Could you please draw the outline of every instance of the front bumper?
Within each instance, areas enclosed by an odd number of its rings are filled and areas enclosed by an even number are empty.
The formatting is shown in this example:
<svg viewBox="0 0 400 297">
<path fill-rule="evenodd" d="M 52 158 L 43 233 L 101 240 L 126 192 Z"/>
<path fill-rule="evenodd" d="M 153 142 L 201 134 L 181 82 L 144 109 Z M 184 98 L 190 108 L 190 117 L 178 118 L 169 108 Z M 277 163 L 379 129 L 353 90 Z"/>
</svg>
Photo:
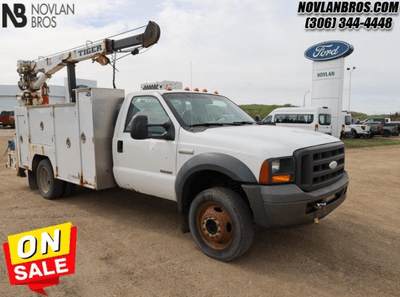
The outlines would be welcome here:
<svg viewBox="0 0 400 297">
<path fill-rule="evenodd" d="M 303 192 L 296 184 L 273 185 L 269 186 L 259 185 L 241 185 L 249 199 L 256 224 L 265 227 L 280 227 L 307 223 L 313 222 L 315 218 L 321 219 L 327 215 L 344 202 L 346 198 L 349 179 L 347 172 L 344 172 L 343 177 L 338 181 L 328 186 L 309 192 Z"/>
</svg>

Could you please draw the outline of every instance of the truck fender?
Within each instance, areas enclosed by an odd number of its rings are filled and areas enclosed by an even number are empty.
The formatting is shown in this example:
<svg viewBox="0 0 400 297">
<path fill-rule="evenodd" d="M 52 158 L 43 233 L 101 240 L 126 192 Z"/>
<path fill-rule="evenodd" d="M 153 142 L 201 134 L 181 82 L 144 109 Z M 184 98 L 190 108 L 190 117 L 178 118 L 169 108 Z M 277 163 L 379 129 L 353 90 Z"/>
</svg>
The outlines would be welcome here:
<svg viewBox="0 0 400 297">
<path fill-rule="evenodd" d="M 185 198 L 188 193 L 188 189 L 185 188 L 187 180 L 194 174 L 201 171 L 208 170 L 218 172 L 223 174 L 238 182 L 255 184 L 258 181 L 251 171 L 243 162 L 232 156 L 220 153 L 203 153 L 188 160 L 180 169 L 175 182 L 175 189 L 179 211 L 182 213 L 184 210 Z"/>
</svg>

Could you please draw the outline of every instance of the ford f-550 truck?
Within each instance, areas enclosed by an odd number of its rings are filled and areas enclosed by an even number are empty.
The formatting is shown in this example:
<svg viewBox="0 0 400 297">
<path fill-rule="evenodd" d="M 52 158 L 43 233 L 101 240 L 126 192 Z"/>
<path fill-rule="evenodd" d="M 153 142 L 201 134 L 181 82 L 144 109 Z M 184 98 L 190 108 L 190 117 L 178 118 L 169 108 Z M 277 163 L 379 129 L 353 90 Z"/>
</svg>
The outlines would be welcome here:
<svg viewBox="0 0 400 297">
<path fill-rule="evenodd" d="M 104 66 L 110 62 L 105 55 L 116 52 L 123 48 L 137 46 L 130 51 L 136 55 L 142 47 L 148 47 L 157 42 L 160 32 L 157 24 L 150 22 L 143 34 L 121 40 L 106 40 L 73 51 L 35 61 L 18 61 L 19 87 L 25 92 L 17 95 L 21 106 L 15 109 L 15 149 L 10 151 L 7 165 L 16 169 L 19 177 L 27 174 L 30 188 L 39 190 L 44 199 L 52 199 L 71 194 L 75 184 L 97 190 L 119 187 L 176 201 L 183 218 L 182 231 L 189 231 L 204 253 L 218 260 L 229 261 L 243 254 L 250 246 L 254 237 L 253 223 L 266 227 L 277 227 L 316 222 L 338 207 L 346 198 L 349 177 L 345 170 L 344 143 L 328 135 L 300 129 L 260 125 L 225 96 L 203 92 L 159 89 L 141 91 L 124 96 L 124 91 L 117 89 L 75 88 L 75 63 L 92 58 Z M 70 96 L 70 103 L 47 105 L 38 91 L 49 77 L 64 66 L 68 67 Z"/>
<path fill-rule="evenodd" d="M 223 261 L 229 261 L 243 254 L 249 247 L 253 239 L 253 223 L 266 227 L 278 227 L 313 222 L 324 217 L 345 201 L 349 177 L 344 169 L 345 163 L 344 144 L 332 136 L 301 129 L 259 125 L 248 115 L 227 98 L 220 95 L 198 92 L 151 90 L 129 94 L 125 99 L 123 90 L 89 88 L 76 90 L 76 102 L 55 105 L 23 106 L 16 108 L 16 126 L 14 162 L 20 174 L 27 170 L 29 182 L 32 189 L 38 188 L 45 199 L 57 198 L 68 192 L 73 184 L 99 190 L 117 186 L 175 201 L 196 242 L 207 255 Z"/>
</svg>

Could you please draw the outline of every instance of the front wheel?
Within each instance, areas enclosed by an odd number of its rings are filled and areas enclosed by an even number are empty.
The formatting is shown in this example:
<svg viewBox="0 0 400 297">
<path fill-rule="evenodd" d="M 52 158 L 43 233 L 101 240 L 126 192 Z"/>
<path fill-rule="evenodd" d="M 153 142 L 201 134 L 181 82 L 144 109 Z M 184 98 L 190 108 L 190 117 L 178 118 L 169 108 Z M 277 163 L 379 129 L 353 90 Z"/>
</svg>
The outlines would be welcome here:
<svg viewBox="0 0 400 297">
<path fill-rule="evenodd" d="M 38 165 L 37 170 L 36 179 L 37 177 L 37 184 L 40 192 L 43 198 L 51 200 L 52 199 L 58 198 L 62 196 L 64 186 L 64 182 L 55 178 L 52 166 L 48 159 L 42 159 Z"/>
<path fill-rule="evenodd" d="M 249 207 L 238 194 L 229 189 L 216 187 L 204 191 L 197 195 L 190 206 L 189 215 L 189 223 L 191 232 L 196 242 L 205 254 L 215 259 L 223 261 L 230 261 L 240 256 L 246 252 L 250 246 L 253 240 L 254 234 L 252 223 L 252 218 Z"/>
</svg>

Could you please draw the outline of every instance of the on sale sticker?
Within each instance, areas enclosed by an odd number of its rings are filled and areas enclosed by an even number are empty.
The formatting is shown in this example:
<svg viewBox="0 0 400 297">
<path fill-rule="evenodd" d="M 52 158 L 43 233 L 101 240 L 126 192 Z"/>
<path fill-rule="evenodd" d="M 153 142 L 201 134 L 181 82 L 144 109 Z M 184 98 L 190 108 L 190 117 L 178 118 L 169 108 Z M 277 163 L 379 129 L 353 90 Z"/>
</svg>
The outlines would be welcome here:
<svg viewBox="0 0 400 297">
<path fill-rule="evenodd" d="M 76 236 L 77 226 L 73 227 L 71 222 L 8 236 L 8 242 L 3 244 L 4 251 L 11 285 L 28 285 L 29 289 L 43 295 L 47 295 L 43 288 L 46 287 L 59 284 L 59 277 L 75 273 Z"/>
</svg>

